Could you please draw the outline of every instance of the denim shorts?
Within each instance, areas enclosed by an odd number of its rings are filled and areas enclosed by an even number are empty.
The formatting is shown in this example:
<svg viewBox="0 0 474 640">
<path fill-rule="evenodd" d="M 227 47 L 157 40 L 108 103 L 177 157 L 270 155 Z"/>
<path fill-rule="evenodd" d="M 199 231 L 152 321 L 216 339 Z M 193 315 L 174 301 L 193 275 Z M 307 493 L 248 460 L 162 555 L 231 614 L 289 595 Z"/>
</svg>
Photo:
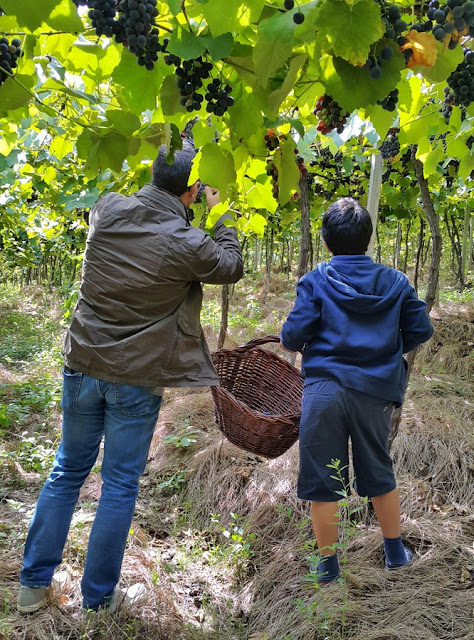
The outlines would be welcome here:
<svg viewBox="0 0 474 640">
<path fill-rule="evenodd" d="M 355 480 L 354 485 L 359 495 L 373 497 L 388 493 L 396 487 L 392 464 L 388 451 L 388 441 L 390 433 L 390 420 L 393 406 L 392 402 L 353 389 L 343 388 L 336 380 L 321 380 L 307 385 L 304 390 L 299 442 L 300 454 L 300 465 L 297 494 L 299 498 L 314 501 L 325 502 L 338 501 L 341 497 L 340 492 L 345 489 L 350 493 L 349 462 L 349 438 L 351 442 Z M 327 466 L 333 460 L 340 460 L 342 480 L 333 478 L 335 471 Z"/>
</svg>

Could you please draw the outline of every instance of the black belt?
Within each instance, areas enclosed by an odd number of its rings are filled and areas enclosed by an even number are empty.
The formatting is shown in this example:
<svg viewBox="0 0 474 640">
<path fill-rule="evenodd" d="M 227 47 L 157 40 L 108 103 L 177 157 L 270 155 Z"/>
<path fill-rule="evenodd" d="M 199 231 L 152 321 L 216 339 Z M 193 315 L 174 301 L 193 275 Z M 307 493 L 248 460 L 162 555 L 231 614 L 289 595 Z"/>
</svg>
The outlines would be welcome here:
<svg viewBox="0 0 474 640">
<path fill-rule="evenodd" d="M 67 366 L 64 366 L 64 371 L 71 374 L 75 374 L 76 372 L 77 371 Z"/>
</svg>

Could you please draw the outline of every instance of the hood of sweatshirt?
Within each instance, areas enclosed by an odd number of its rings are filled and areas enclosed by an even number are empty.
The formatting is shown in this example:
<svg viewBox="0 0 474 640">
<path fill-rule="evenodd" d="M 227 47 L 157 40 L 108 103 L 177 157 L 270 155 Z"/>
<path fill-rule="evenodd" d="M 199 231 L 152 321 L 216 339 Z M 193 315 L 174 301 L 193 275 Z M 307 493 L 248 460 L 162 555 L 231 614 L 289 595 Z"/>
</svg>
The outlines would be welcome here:
<svg viewBox="0 0 474 640">
<path fill-rule="evenodd" d="M 365 314 L 373 314 L 391 307 L 406 288 L 408 282 L 406 277 L 403 273 L 393 270 L 387 270 L 381 265 L 375 265 L 381 267 L 375 269 L 373 260 L 369 256 L 361 255 L 341 255 L 333 257 L 329 263 L 319 263 L 317 269 L 325 285 L 328 296 L 349 311 Z"/>
</svg>

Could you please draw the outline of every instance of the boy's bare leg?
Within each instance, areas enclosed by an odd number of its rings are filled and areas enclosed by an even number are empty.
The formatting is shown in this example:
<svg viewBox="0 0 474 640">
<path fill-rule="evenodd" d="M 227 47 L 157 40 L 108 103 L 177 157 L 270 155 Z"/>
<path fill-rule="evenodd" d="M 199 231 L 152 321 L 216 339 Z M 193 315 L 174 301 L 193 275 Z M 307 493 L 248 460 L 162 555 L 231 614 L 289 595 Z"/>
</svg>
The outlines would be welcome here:
<svg viewBox="0 0 474 640">
<path fill-rule="evenodd" d="M 311 505 L 313 529 L 318 546 L 319 554 L 326 556 L 331 556 L 335 554 L 334 546 L 338 540 L 338 529 L 339 523 L 338 502 L 318 502 L 312 501 Z"/>
<path fill-rule="evenodd" d="M 397 538 L 401 535 L 400 522 L 400 505 L 398 489 L 394 489 L 394 490 L 379 496 L 371 498 L 377 518 L 385 538 Z"/>
</svg>

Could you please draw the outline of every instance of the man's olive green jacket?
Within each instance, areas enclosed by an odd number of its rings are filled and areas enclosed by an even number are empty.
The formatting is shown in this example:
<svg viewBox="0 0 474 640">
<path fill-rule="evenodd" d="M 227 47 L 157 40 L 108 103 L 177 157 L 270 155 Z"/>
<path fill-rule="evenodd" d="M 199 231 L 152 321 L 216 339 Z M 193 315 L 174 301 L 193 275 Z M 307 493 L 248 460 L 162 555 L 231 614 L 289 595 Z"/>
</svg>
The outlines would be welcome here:
<svg viewBox="0 0 474 640">
<path fill-rule="evenodd" d="M 235 229 L 223 225 L 225 215 L 216 223 L 213 239 L 202 231 L 190 225 L 185 207 L 179 198 L 150 184 L 131 196 L 112 193 L 101 198 L 90 212 L 89 229 L 78 300 L 63 348 L 64 364 L 80 372 L 106 381 L 143 386 L 160 395 L 163 387 L 218 385 L 218 380 L 200 323 L 202 288 L 200 283 L 219 284 L 235 283 L 243 276 L 243 260 Z"/>
</svg>

